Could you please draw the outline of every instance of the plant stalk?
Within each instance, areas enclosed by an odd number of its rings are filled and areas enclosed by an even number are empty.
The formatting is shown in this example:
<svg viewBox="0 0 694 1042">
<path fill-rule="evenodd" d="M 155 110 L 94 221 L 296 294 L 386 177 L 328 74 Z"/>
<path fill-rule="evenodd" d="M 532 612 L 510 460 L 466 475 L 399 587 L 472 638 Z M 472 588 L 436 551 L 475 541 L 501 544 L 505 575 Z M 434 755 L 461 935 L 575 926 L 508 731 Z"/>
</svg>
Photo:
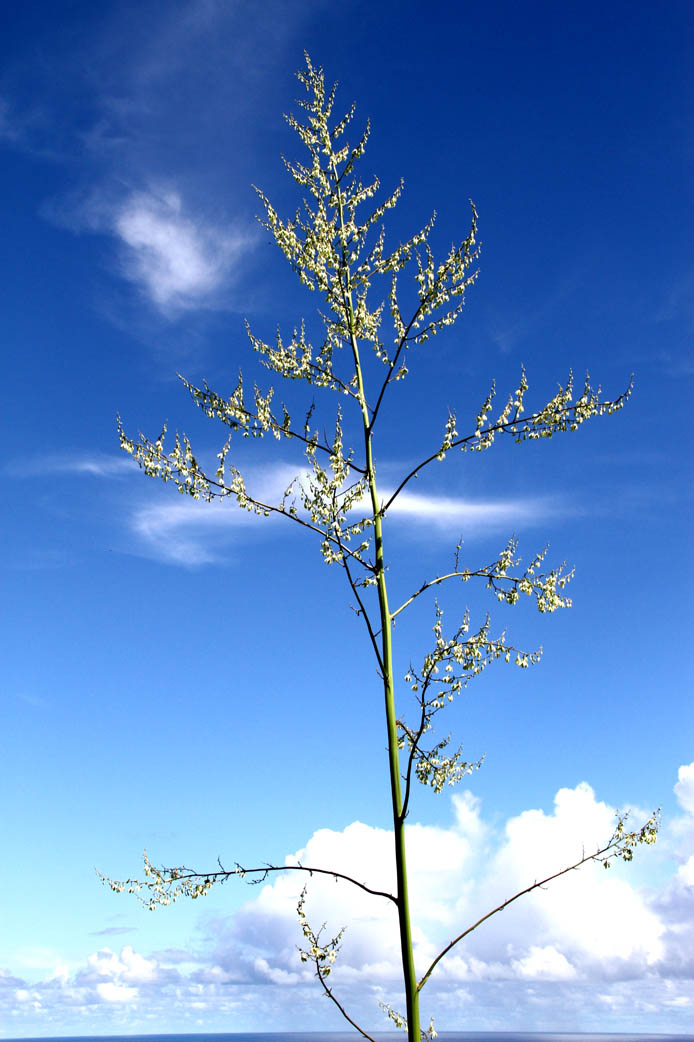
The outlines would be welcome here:
<svg viewBox="0 0 694 1042">
<path fill-rule="evenodd" d="M 374 529 L 376 574 L 381 628 L 383 683 L 387 729 L 389 764 L 397 886 L 396 891 L 402 964 L 405 989 L 408 1042 L 421 1042 L 418 981 L 415 973 L 410 915 L 405 836 L 405 815 L 403 811 L 398 738 L 396 718 L 392 646 L 392 617 L 389 609 L 383 541 L 381 508 L 378 496 L 372 449 L 372 433 L 356 334 L 351 292 L 349 267 L 345 263 L 344 302 L 348 321 L 357 385 L 357 393 L 362 415 L 365 451 L 366 473 L 371 501 Z M 344 230 L 341 192 L 338 185 L 337 198 L 341 228 Z M 343 260 L 346 253 L 343 244 Z"/>
</svg>

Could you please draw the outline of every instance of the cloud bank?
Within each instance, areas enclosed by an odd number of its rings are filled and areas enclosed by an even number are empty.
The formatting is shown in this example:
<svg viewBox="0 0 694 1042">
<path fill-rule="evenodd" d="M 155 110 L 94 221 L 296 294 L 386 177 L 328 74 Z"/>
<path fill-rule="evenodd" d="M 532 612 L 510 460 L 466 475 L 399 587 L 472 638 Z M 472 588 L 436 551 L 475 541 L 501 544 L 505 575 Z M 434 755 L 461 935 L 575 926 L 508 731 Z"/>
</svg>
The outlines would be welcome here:
<svg viewBox="0 0 694 1042">
<path fill-rule="evenodd" d="M 329 878 L 292 873 L 271 877 L 235 915 L 219 918 L 202 916 L 200 939 L 191 949 L 144 954 L 127 944 L 118 952 L 105 945 L 71 971 L 59 964 L 50 978 L 29 983 L 8 969 L 0 974 L 0 1003 L 18 1030 L 37 1030 L 59 1021 L 67 1031 L 79 1023 L 101 1030 L 117 1028 L 237 1030 L 340 1029 L 343 1025 L 327 1003 L 316 1002 L 317 985 L 296 952 L 302 940 L 295 912 L 302 884 L 308 883 L 306 911 L 315 929 L 324 921 L 329 937 L 348 924 L 332 981 L 336 993 L 366 1029 L 387 1029 L 377 1001 L 400 1003 L 396 921 L 391 903 Z M 439 1029 L 609 1030 L 686 1031 L 694 1006 L 694 884 L 689 846 L 694 838 L 694 763 L 681 767 L 675 791 L 683 813 L 668 829 L 678 868 L 660 888 L 638 889 L 630 879 L 629 866 L 608 870 L 591 864 L 524 898 L 471 934 L 440 963 L 423 992 L 424 1011 L 435 1012 Z M 468 794 L 452 797 L 453 819 L 448 827 L 413 824 L 408 831 L 409 863 L 415 921 L 415 959 L 420 975 L 451 937 L 511 895 L 610 835 L 614 819 L 612 811 L 586 782 L 557 791 L 552 812 L 529 808 L 496 829 L 484 818 L 479 800 Z M 377 889 L 393 890 L 392 835 L 387 831 L 355 821 L 340 832 L 321 828 L 285 862 L 334 866 Z"/>
</svg>

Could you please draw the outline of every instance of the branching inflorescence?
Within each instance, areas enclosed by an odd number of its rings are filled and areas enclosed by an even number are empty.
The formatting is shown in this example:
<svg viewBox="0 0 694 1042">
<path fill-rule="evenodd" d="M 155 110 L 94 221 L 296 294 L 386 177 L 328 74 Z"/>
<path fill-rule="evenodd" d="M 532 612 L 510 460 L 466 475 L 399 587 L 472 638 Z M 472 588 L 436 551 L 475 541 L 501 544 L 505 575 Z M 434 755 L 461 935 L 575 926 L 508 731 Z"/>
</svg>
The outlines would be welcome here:
<svg viewBox="0 0 694 1042">
<path fill-rule="evenodd" d="M 573 574 L 562 567 L 544 570 L 545 549 L 523 568 L 512 538 L 491 563 L 475 569 L 462 565 L 459 543 L 453 570 L 423 583 L 393 611 L 389 606 L 383 531 L 386 514 L 410 481 L 432 462 L 444 460 L 454 448 L 474 453 L 490 449 L 497 437 L 509 436 L 518 443 L 576 430 L 585 420 L 619 411 L 630 397 L 631 384 L 614 400 L 604 400 L 588 379 L 577 393 L 572 374 L 549 401 L 528 415 L 524 410 L 528 384 L 525 371 L 495 418 L 493 385 L 467 434 L 459 434 L 456 412 L 448 412 L 440 444 L 434 444 L 386 497 L 378 492 L 373 437 L 384 398 L 393 384 L 407 377 L 409 352 L 456 322 L 478 270 L 477 214 L 473 204 L 469 234 L 438 263 L 429 244 L 435 215 L 408 241 L 387 252 L 384 219 L 402 195 L 402 183 L 377 206 L 378 179 L 363 184 L 355 172 L 368 143 L 369 125 L 353 147 L 345 136 L 356 109 L 332 123 L 336 87 L 326 93 L 323 73 L 306 57 L 306 69 L 297 74 L 306 92 L 299 102 L 304 118 L 285 117 L 309 153 L 305 163 L 283 161 L 305 198 L 293 219 L 283 221 L 263 192 L 256 189 L 264 210 L 263 222 L 304 286 L 322 297 L 322 340 L 312 344 L 302 319 L 287 338 L 279 330 L 270 344 L 246 327 L 250 343 L 264 367 L 283 378 L 339 395 L 331 440 L 313 424 L 313 404 L 298 422 L 275 397 L 273 388 L 248 390 L 241 373 L 230 396 L 182 381 L 202 413 L 221 422 L 230 431 L 213 472 L 200 465 L 185 433 L 166 446 L 166 427 L 156 439 L 128 437 L 119 419 L 120 444 L 148 475 L 173 482 L 181 494 L 208 501 L 234 498 L 239 507 L 265 516 L 278 515 L 317 534 L 324 561 L 342 566 L 378 663 L 385 705 L 397 886 L 395 894 L 379 891 L 333 868 L 295 865 L 223 868 L 205 874 L 186 868 L 155 868 L 145 855 L 145 879 L 120 882 L 102 877 L 114 890 L 135 892 L 150 909 L 183 896 L 197 898 L 234 875 L 257 882 L 276 872 L 296 871 L 334 876 L 397 906 L 406 1011 L 403 1015 L 384 1005 L 390 1020 L 407 1029 L 410 1042 L 435 1036 L 434 1028 L 420 1029 L 419 993 L 440 960 L 475 928 L 524 894 L 590 861 L 630 860 L 636 845 L 655 841 L 658 823 L 656 814 L 640 829 L 628 832 L 621 816 L 611 839 L 573 864 L 519 892 L 457 935 L 418 980 L 414 969 L 404 830 L 414 778 L 438 794 L 482 764 L 462 760 L 462 747 L 448 754 L 450 735 L 424 746 L 436 716 L 497 658 L 524 668 L 536 662 L 541 652 L 518 649 L 493 630 L 489 615 L 473 627 L 469 609 L 446 636 L 441 606 L 434 602 L 433 643 L 418 666 L 410 665 L 403 682 L 414 697 L 416 712 L 412 722 L 396 714 L 393 638 L 394 620 L 416 600 L 444 583 L 481 581 L 498 601 L 514 606 L 523 595 L 533 599 L 540 613 L 571 605 L 565 589 Z M 248 489 L 241 473 L 228 459 L 233 437 L 261 438 L 267 435 L 300 443 L 306 459 L 305 472 L 291 483 L 279 502 L 265 502 Z M 306 945 L 300 959 L 312 963 L 324 992 L 365 1039 L 371 1037 L 353 1021 L 328 982 L 343 932 L 324 944 L 305 918 L 305 888 L 297 910 Z M 344 446 L 343 405 L 354 414 L 362 450 Z M 369 383 L 361 355 L 366 346 L 381 365 Z"/>
</svg>

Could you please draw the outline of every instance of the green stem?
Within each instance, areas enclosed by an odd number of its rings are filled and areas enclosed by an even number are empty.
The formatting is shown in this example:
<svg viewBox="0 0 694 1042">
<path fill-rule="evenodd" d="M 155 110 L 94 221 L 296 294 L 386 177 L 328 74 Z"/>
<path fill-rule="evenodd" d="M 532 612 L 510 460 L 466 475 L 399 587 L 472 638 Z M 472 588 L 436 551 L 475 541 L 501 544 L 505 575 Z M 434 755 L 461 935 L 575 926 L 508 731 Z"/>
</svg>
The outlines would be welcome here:
<svg viewBox="0 0 694 1042">
<path fill-rule="evenodd" d="M 382 665 L 388 742 L 389 767 L 394 835 L 397 888 L 397 902 L 401 952 L 406 999 L 408 1042 L 421 1042 L 418 984 L 414 965 L 407 872 L 405 834 L 405 816 L 402 797 L 398 738 L 396 718 L 392 646 L 392 617 L 389 611 L 382 529 L 382 514 L 378 496 L 372 449 L 372 432 L 355 329 L 349 267 L 344 263 L 343 295 L 357 382 L 357 395 L 362 415 L 364 437 L 366 472 L 371 500 L 375 543 L 377 585 L 381 626 Z M 340 227 L 344 234 L 342 197 L 337 178 L 337 171 L 333 168 L 336 181 Z M 343 241 L 342 254 L 345 262 L 345 246 Z"/>
</svg>

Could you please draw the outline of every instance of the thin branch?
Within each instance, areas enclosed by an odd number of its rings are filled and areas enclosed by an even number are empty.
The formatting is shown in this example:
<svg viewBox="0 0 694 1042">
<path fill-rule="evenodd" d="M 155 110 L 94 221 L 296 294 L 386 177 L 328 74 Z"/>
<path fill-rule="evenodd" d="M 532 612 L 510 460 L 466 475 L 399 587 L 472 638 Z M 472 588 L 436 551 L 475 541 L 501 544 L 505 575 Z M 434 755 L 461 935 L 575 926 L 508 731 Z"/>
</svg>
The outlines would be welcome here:
<svg viewBox="0 0 694 1042">
<path fill-rule="evenodd" d="M 217 871 L 209 873 L 197 872 L 184 866 L 177 869 L 157 869 L 152 866 L 151 874 L 155 876 L 155 882 L 143 882 L 139 880 L 129 879 L 122 882 L 110 879 L 96 870 L 101 880 L 112 888 L 121 891 L 129 887 L 145 887 L 153 891 L 166 886 L 184 885 L 196 880 L 202 880 L 205 884 L 205 892 L 217 882 L 223 883 L 231 877 L 236 876 L 243 878 L 248 875 L 259 875 L 259 879 L 250 881 L 253 886 L 262 883 L 269 874 L 275 872 L 298 871 L 305 872 L 310 875 L 319 874 L 347 881 L 368 894 L 385 898 L 397 905 L 397 898 L 391 893 L 374 889 L 346 874 L 339 871 L 299 864 L 279 866 L 270 864 L 256 868 L 246 868 L 237 864 L 234 869 L 227 870 L 222 867 Z"/>
<path fill-rule="evenodd" d="M 359 400 L 358 395 L 343 381 L 332 372 L 328 372 L 316 363 L 310 361 L 307 366 L 312 369 L 316 369 L 320 374 L 325 376 L 338 386 L 342 391 L 350 396 L 358 402 Z M 314 384 L 313 386 L 323 386 Z"/>
<path fill-rule="evenodd" d="M 424 695 L 425 691 L 423 689 L 421 697 L 421 717 L 419 727 L 414 738 L 412 738 L 412 733 L 402 721 L 401 726 L 410 739 L 411 742 L 405 778 L 405 792 L 403 800 L 402 815 L 404 819 L 407 815 L 411 789 L 411 775 L 416 751 L 420 740 L 426 728 L 427 720 L 427 705 Z"/>
<path fill-rule="evenodd" d="M 320 535 L 325 539 L 341 548 L 345 553 L 360 565 L 370 571 L 374 570 L 372 566 L 360 558 L 347 547 L 341 545 L 335 536 L 316 525 L 281 507 L 265 503 L 248 494 L 244 489 L 243 496 L 245 503 L 238 506 L 244 506 L 247 502 L 259 513 L 276 513 Z M 223 483 L 210 477 L 205 472 L 199 471 L 207 487 L 200 490 L 203 499 L 209 496 L 209 501 L 215 498 L 222 500 L 231 496 L 238 498 L 237 491 Z M 162 453 L 160 458 L 170 465 L 173 470 L 180 473 L 180 466 L 166 454 Z M 136 452 L 138 445 L 135 449 L 131 454 L 134 459 L 142 467 Z M 217 492 L 212 490 L 212 487 L 221 490 Z"/>
<path fill-rule="evenodd" d="M 412 603 L 414 600 L 428 589 L 449 579 L 457 577 L 463 579 L 478 577 L 484 577 L 488 578 L 490 573 L 488 569 L 481 569 L 476 571 L 462 570 L 464 571 L 457 570 L 435 578 L 426 582 L 416 591 L 397 609 L 391 613 L 391 620 L 395 619 L 398 614 Z"/>
<path fill-rule="evenodd" d="M 267 429 L 288 438 L 294 438 L 329 455 L 334 455 L 332 447 L 327 443 L 314 442 L 311 438 L 281 424 L 278 419 L 271 415 L 271 421 Z M 211 396 L 226 404 L 225 400 L 205 384 L 205 388 L 201 389 L 189 383 L 179 372 L 178 377 L 184 384 L 189 391 L 194 402 L 202 411 L 209 415 L 203 402 L 198 398 L 194 392 L 204 396 Z M 346 464 L 357 472 L 366 475 L 366 470 L 358 466 L 344 457 L 340 457 L 340 462 Z M 243 412 L 249 421 L 254 420 L 261 422 L 258 414 L 250 411 L 243 406 L 238 410 Z M 348 393 L 358 400 L 353 391 L 337 377 L 330 377 L 336 381 L 344 392 Z M 219 416 L 220 409 L 215 409 L 214 405 L 209 406 L 224 423 L 223 416 Z M 242 423 L 235 420 L 240 428 Z"/>
<path fill-rule="evenodd" d="M 372 431 L 374 426 L 377 415 L 387 388 L 392 381 L 393 373 L 395 370 L 401 353 L 407 342 L 409 333 L 413 325 L 417 319 L 430 294 L 427 294 L 421 301 L 415 312 L 409 322 L 399 342 L 395 353 L 389 364 L 388 372 L 384 380 L 374 408 L 372 411 L 369 430 Z"/>
<path fill-rule="evenodd" d="M 551 881 L 579 868 L 584 864 L 590 861 L 601 859 L 603 855 L 616 846 L 619 841 L 613 839 L 608 845 L 589 855 L 583 855 L 577 862 L 558 871 L 520 891 L 483 916 L 450 942 L 437 956 L 419 982 L 417 988 L 420 991 L 441 959 L 455 946 L 484 922 L 520 898 L 536 889 L 544 886 Z"/>
<path fill-rule="evenodd" d="M 359 605 L 359 611 L 365 622 L 374 651 L 381 671 L 382 676 L 384 672 L 384 666 L 377 640 L 377 635 L 374 631 L 367 610 L 359 593 L 358 588 L 353 579 L 347 560 L 343 558 L 342 564 L 347 576 L 352 591 Z M 338 540 L 339 544 L 342 550 L 342 543 Z"/>
<path fill-rule="evenodd" d="M 516 418 L 505 423 L 496 424 L 467 436 L 454 441 L 447 447 L 446 451 L 482 439 L 489 434 L 502 433 L 524 433 L 524 428 L 542 415 L 543 409 L 521 420 Z M 421 462 L 408 473 L 381 509 L 381 515 L 385 514 L 396 498 L 413 477 L 417 476 L 419 471 L 435 460 L 440 459 L 441 447 Z M 574 412 L 583 406 L 577 403 L 562 410 L 561 415 L 566 415 Z M 615 400 L 614 404 L 619 404 L 627 395 L 626 391 Z"/>
<path fill-rule="evenodd" d="M 331 988 L 327 985 L 318 967 L 316 974 L 326 994 L 337 1007 L 342 1015 L 355 1029 L 362 1037 L 372 1042 L 376 1040 L 357 1024 L 349 1015 L 345 1009 L 334 995 Z"/>
</svg>

